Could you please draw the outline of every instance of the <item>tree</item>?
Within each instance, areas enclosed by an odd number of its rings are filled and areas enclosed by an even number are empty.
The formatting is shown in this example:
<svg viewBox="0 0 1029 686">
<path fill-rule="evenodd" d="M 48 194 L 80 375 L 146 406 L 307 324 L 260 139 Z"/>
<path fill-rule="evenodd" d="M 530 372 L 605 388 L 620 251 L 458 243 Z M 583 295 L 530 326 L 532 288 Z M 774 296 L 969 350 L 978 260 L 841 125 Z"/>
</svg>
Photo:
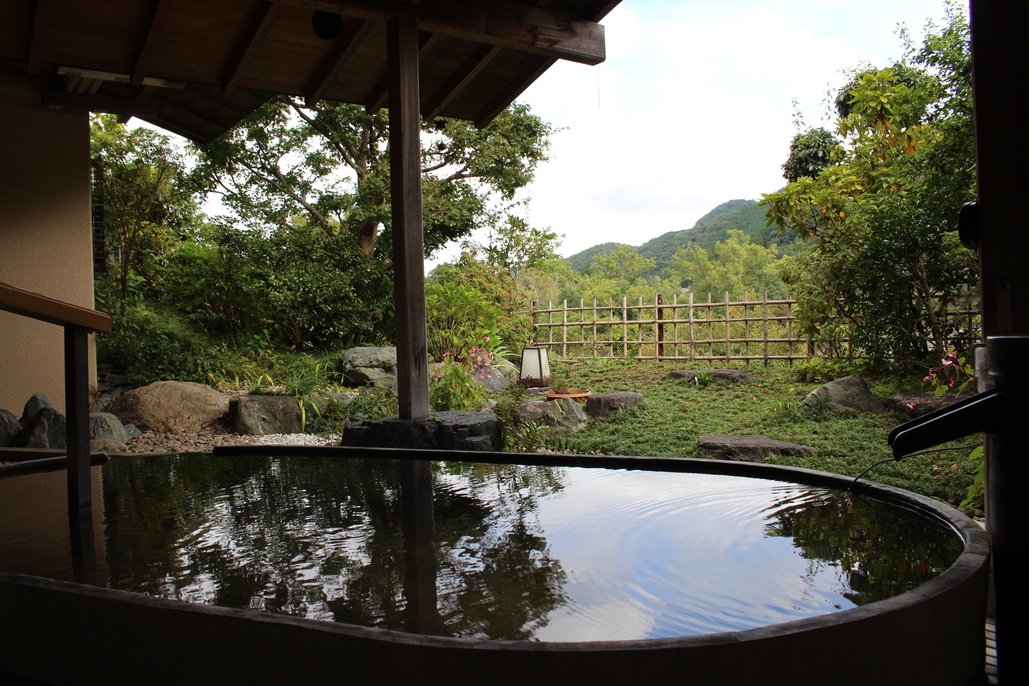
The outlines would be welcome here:
<svg viewBox="0 0 1029 686">
<path fill-rule="evenodd" d="M 782 275 L 800 306 L 797 310 L 812 334 L 836 327 L 834 319 L 843 318 L 852 339 L 873 359 L 915 365 L 931 352 L 940 353 L 950 344 L 962 344 L 976 334 L 960 327 L 949 314 L 967 287 L 977 283 L 975 257 L 959 247 L 954 234 L 958 209 L 974 195 L 968 31 L 967 19 L 955 5 L 950 5 L 945 28 L 931 26 L 920 50 L 908 46 L 909 63 L 883 69 L 865 69 L 855 73 L 837 102 L 847 103 L 836 123 L 836 133 L 844 142 L 833 165 L 812 176 L 801 176 L 780 191 L 764 196 L 770 222 L 812 241 L 809 254 L 800 256 Z"/>
<path fill-rule="evenodd" d="M 186 171 L 182 156 L 170 143 L 168 137 L 148 129 L 137 128 L 130 131 L 111 115 L 94 115 L 91 120 L 91 158 L 93 178 L 93 204 L 103 208 L 100 249 L 105 268 L 113 275 L 108 282 L 112 289 L 100 289 L 100 299 L 118 320 L 130 295 L 157 289 L 166 256 L 189 235 L 199 220 L 195 187 Z"/>
<path fill-rule="evenodd" d="M 782 299 L 786 297 L 786 289 L 778 273 L 778 262 L 775 250 L 753 243 L 740 230 L 729 230 L 729 240 L 717 243 L 710 251 L 692 245 L 677 252 L 673 260 L 673 276 L 696 294 L 710 293 L 719 296 L 727 290 L 733 298 L 742 298 L 745 292 L 759 296 L 767 290 L 769 298 Z"/>
<path fill-rule="evenodd" d="M 810 128 L 801 133 L 797 133 L 791 141 L 789 157 L 782 167 L 786 179 L 792 183 L 803 177 L 816 177 L 823 170 L 831 166 L 832 153 L 838 144 L 836 137 L 826 129 L 820 128 Z"/>
<path fill-rule="evenodd" d="M 339 232 L 350 235 L 366 256 L 389 261 L 390 205 L 387 111 L 369 115 L 361 106 L 322 101 L 308 107 L 301 99 L 281 97 L 260 108 L 219 140 L 200 149 L 204 170 L 227 204 L 249 228 L 288 229 L 299 216 L 329 235 Z M 423 124 L 423 205 L 425 250 L 427 257 L 448 242 L 463 237 L 487 221 L 491 195 L 510 201 L 516 191 L 531 181 L 536 165 L 545 158 L 551 127 L 530 112 L 527 105 L 513 104 L 484 129 L 476 129 L 469 122 L 441 119 Z"/>
</svg>

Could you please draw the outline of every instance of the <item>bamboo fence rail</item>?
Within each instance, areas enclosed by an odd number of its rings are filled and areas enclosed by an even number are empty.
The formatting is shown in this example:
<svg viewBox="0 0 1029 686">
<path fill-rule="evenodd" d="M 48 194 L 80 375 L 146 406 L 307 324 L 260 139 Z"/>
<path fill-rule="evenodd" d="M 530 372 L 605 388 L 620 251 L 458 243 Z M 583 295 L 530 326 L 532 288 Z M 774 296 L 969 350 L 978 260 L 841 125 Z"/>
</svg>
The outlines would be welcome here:
<svg viewBox="0 0 1029 686">
<path fill-rule="evenodd" d="M 661 293 L 646 303 L 641 295 L 633 305 L 624 296 L 620 304 L 579 301 L 579 306 L 569 306 L 567 299 L 556 308 L 551 301 L 546 308 L 540 308 L 535 300 L 531 305 L 531 313 L 537 334 L 537 343 L 555 351 L 563 358 L 605 357 L 635 359 L 742 362 L 747 363 L 781 361 L 792 366 L 794 360 L 806 360 L 817 354 L 818 341 L 801 335 L 793 311 L 796 301 L 789 299 L 769 299 L 766 291 L 758 300 L 745 293 L 742 300 L 732 300 L 726 291 L 721 300 L 714 301 L 709 293 L 706 302 L 697 302 L 693 293 L 687 293 L 682 301 L 674 294 L 669 302 Z M 951 316 L 963 319 L 968 328 L 978 327 L 978 309 L 951 311 Z M 843 341 L 849 357 L 855 355 L 848 341 Z"/>
</svg>

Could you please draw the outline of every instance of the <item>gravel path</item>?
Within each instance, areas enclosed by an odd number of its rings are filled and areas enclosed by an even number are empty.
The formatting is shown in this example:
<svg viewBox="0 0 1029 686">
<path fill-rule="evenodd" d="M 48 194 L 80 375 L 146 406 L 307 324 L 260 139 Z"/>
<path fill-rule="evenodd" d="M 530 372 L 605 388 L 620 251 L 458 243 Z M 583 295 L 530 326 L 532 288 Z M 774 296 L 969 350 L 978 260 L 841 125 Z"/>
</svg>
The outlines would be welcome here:
<svg viewBox="0 0 1029 686">
<path fill-rule="evenodd" d="M 226 445 L 271 445 L 329 445 L 338 444 L 339 437 L 326 438 L 312 434 L 277 434 L 261 436 L 233 434 L 224 431 L 203 430 L 175 433 L 159 433 L 147 432 L 132 439 L 125 447 L 126 451 L 135 452 L 162 453 L 173 452 L 211 452 L 212 447 Z"/>
</svg>

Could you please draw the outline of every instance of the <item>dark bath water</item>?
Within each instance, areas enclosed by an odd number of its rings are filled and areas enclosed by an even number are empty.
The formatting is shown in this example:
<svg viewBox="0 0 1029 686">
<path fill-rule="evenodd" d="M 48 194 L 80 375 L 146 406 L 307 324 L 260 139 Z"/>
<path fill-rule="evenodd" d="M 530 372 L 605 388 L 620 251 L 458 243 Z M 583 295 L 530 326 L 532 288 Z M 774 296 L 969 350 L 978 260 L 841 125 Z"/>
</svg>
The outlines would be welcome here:
<svg viewBox="0 0 1029 686">
<path fill-rule="evenodd" d="M 113 588 L 169 598 L 438 635 L 511 640 L 576 641 L 659 638 L 748 629 L 841 610 L 898 595 L 941 573 L 962 553 L 962 539 L 946 525 L 895 505 L 856 497 L 841 491 L 758 479 L 712 475 L 556 467 L 351 459 L 335 457 L 271 458 L 183 455 L 160 457 L 116 457 L 102 468 L 103 513 L 98 542 L 101 582 Z M 4 512 L 0 543 L 0 570 L 71 579 L 67 548 L 62 496 L 50 510 L 51 534 L 40 533 L 40 512 Z M 0 479 L 0 508 L 14 491 L 28 492 L 26 479 L 47 480 L 63 495 L 64 472 Z"/>
</svg>

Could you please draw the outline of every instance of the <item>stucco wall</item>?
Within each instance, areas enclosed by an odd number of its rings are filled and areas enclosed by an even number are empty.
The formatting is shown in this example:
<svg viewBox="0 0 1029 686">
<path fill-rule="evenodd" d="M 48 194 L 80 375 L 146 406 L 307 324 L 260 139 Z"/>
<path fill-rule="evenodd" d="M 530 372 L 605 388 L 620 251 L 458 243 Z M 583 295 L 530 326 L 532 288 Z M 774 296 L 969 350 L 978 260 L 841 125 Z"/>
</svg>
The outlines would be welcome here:
<svg viewBox="0 0 1029 686">
<path fill-rule="evenodd" d="M 94 307 L 91 236 L 89 127 L 88 114 L 44 110 L 40 105 L 40 92 L 17 80 L 0 77 L 0 240 L 0 281 L 82 306 Z M 24 404 L 34 392 L 45 392 L 59 410 L 64 410 L 63 331 L 60 327 L 0 311 L 0 407 L 20 416 Z"/>
</svg>

